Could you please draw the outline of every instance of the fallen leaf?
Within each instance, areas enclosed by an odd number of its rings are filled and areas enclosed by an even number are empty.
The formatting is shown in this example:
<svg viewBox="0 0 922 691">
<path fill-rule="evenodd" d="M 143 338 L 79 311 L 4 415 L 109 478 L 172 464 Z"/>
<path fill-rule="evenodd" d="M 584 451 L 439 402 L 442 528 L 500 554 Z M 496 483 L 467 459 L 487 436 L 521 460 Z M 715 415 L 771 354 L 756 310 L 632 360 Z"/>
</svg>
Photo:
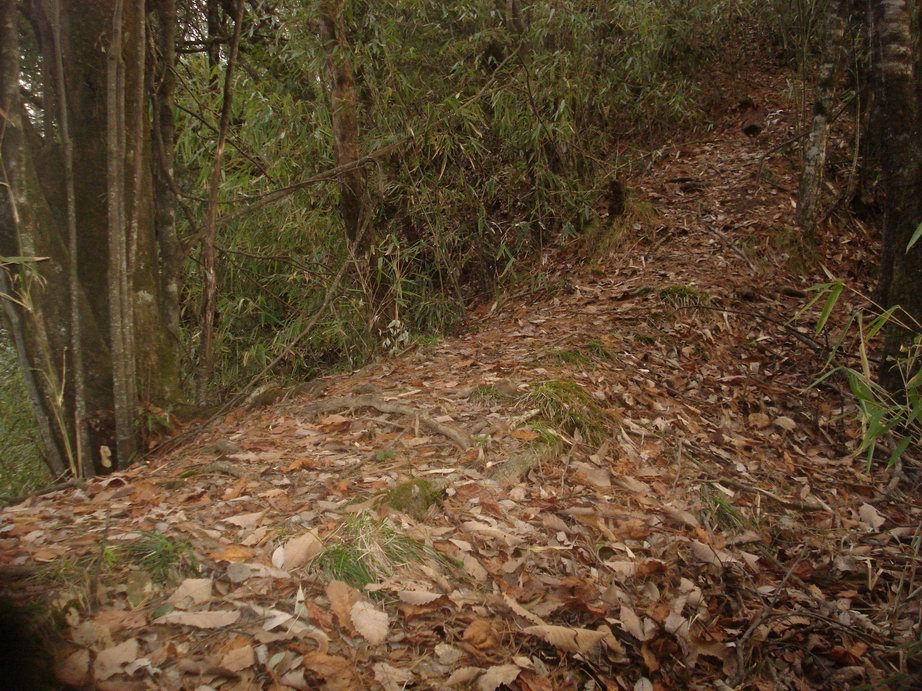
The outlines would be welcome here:
<svg viewBox="0 0 922 691">
<path fill-rule="evenodd" d="M 211 600 L 213 583 L 211 578 L 195 579 L 190 578 L 184 580 L 176 589 L 168 599 L 169 602 L 180 609 L 188 609 L 194 605 L 201 605 Z"/>
<path fill-rule="evenodd" d="M 480 691 L 493 691 L 503 685 L 511 685 L 516 679 L 522 670 L 516 665 L 510 664 L 489 667 L 486 671 L 477 681 L 477 689 Z"/>
<path fill-rule="evenodd" d="M 360 600 L 361 597 L 357 590 L 342 581 L 334 580 L 329 583 L 326 588 L 326 594 L 330 602 L 332 610 L 343 628 L 352 631 L 353 627 L 351 619 L 351 610 L 353 605 Z"/>
<path fill-rule="evenodd" d="M 385 641 L 388 633 L 389 619 L 387 613 L 377 609 L 370 603 L 364 601 L 358 601 L 351 607 L 351 620 L 357 632 L 361 635 L 372 645 L 379 645 Z"/>
<path fill-rule="evenodd" d="M 572 628 L 550 625 L 538 625 L 524 628 L 524 633 L 540 637 L 548 643 L 562 650 L 573 653 L 588 654 L 606 637 L 606 632 L 580 628 Z"/>
<path fill-rule="evenodd" d="M 275 550 L 272 556 L 272 564 L 277 568 L 289 570 L 303 566 L 316 557 L 323 549 L 322 543 L 313 529 L 293 538 Z"/>
<path fill-rule="evenodd" d="M 131 638 L 120 644 L 101 651 L 97 654 L 93 667 L 93 673 L 96 681 L 102 681 L 122 672 L 124 666 L 136 660 L 139 655 L 139 645 L 136 639 Z"/>
<path fill-rule="evenodd" d="M 240 617 L 240 612 L 236 610 L 222 611 L 189 612 L 171 612 L 154 620 L 153 624 L 176 624 L 205 629 L 221 628 L 236 623 Z"/>
<path fill-rule="evenodd" d="M 222 657 L 220 665 L 223 669 L 236 673 L 253 666 L 256 661 L 256 656 L 253 647 L 249 645 L 243 645 L 230 651 Z"/>
<path fill-rule="evenodd" d="M 413 682 L 413 674 L 408 670 L 394 667 L 384 662 L 378 662 L 373 665 L 375 676 L 375 680 L 384 687 L 385 691 L 401 691 Z"/>
</svg>

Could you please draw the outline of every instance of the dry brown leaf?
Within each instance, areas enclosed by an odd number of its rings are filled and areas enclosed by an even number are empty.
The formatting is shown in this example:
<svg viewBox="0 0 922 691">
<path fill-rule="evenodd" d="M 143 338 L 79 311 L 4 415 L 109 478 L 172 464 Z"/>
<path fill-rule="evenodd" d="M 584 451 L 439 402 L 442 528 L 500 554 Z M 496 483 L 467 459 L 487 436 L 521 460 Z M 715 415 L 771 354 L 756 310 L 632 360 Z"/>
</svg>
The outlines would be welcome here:
<svg viewBox="0 0 922 691">
<path fill-rule="evenodd" d="M 442 597 L 441 593 L 436 593 L 427 591 L 413 590 L 402 590 L 397 593 L 400 600 L 405 603 L 413 605 L 422 605 L 430 603 Z"/>
<path fill-rule="evenodd" d="M 477 687 L 478 691 L 493 691 L 503 685 L 511 685 L 518 676 L 521 670 L 517 665 L 510 664 L 489 667 L 486 671 L 477 681 Z"/>
<path fill-rule="evenodd" d="M 324 548 L 315 530 L 310 530 L 287 541 L 284 546 L 278 546 L 272 556 L 272 564 L 277 568 L 288 570 L 298 568 L 305 565 L 317 556 Z"/>
<path fill-rule="evenodd" d="M 564 651 L 573 653 L 588 654 L 606 637 L 606 632 L 580 628 L 572 628 L 550 625 L 525 627 L 524 633 L 540 637 L 548 643 Z"/>
<path fill-rule="evenodd" d="M 373 669 L 375 674 L 375 680 L 387 691 L 401 691 L 413 682 L 413 675 L 411 671 L 404 669 L 394 667 L 384 662 L 378 662 L 373 665 Z"/>
<path fill-rule="evenodd" d="M 326 593 L 331 605 L 331 610 L 333 611 L 342 627 L 350 631 L 354 630 L 351 618 L 351 610 L 353 605 L 362 598 L 358 591 L 342 581 L 334 580 L 329 583 L 326 588 Z"/>
<path fill-rule="evenodd" d="M 463 634 L 463 640 L 476 648 L 480 650 L 489 650 L 498 647 L 498 637 L 490 621 L 485 619 L 478 618 L 471 622 L 465 630 Z"/>
<path fill-rule="evenodd" d="M 197 579 L 188 578 L 184 580 L 176 589 L 168 599 L 169 602 L 180 609 L 188 609 L 195 605 L 200 605 L 206 603 L 211 600 L 213 582 L 211 578 Z"/>
<path fill-rule="evenodd" d="M 93 673 L 96 681 L 103 681 L 123 671 L 124 666 L 136 660 L 139 656 L 139 645 L 137 640 L 133 638 L 127 640 L 120 644 L 101 651 L 97 654 L 93 667 Z"/>
<path fill-rule="evenodd" d="M 240 612 L 236 610 L 219 611 L 190 612 L 174 611 L 154 620 L 153 624 L 176 624 L 205 629 L 221 628 L 236 623 L 240 617 Z"/>
<path fill-rule="evenodd" d="M 462 667 L 454 671 L 445 682 L 445 685 L 450 687 L 468 683 L 472 681 L 482 673 L 484 669 L 477 667 Z"/>
<path fill-rule="evenodd" d="M 253 666 L 256 661 L 255 651 L 251 645 L 244 645 L 233 649 L 224 655 L 221 659 L 220 666 L 224 669 L 236 673 Z"/>
<path fill-rule="evenodd" d="M 351 620 L 357 632 L 361 635 L 372 645 L 379 645 L 385 641 L 388 633 L 389 617 L 387 613 L 377 609 L 370 603 L 365 600 L 354 603 L 351 609 Z"/>
</svg>

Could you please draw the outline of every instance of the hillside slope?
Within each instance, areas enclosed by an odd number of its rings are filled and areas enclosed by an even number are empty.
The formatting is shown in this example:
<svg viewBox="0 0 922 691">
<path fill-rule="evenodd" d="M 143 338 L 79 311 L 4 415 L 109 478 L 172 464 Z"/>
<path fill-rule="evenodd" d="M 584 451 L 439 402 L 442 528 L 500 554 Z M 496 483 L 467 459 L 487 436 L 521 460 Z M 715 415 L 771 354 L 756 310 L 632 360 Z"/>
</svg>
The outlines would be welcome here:
<svg viewBox="0 0 922 691">
<path fill-rule="evenodd" d="M 105 688 L 517 688 L 838 688 L 863 684 L 907 689 L 920 672 L 918 547 L 921 506 L 918 487 L 879 468 L 870 477 L 852 454 L 857 432 L 834 385 L 805 391 L 826 357 L 810 331 L 787 326 L 813 280 L 788 271 L 796 172 L 777 146 L 791 137 L 793 115 L 776 76 L 750 95 L 767 109 L 767 129 L 755 139 L 742 134 L 739 113 L 731 111 L 707 140 L 665 148 L 644 175 L 629 182 L 628 214 L 582 244 L 582 263 L 570 247 L 545 262 L 555 271 L 532 281 L 545 287 L 487 306 L 470 332 L 372 365 L 352 374 L 324 377 L 314 393 L 263 408 L 234 410 L 187 447 L 81 488 L 37 497 L 3 511 L 0 553 L 19 592 L 50 593 L 67 614 L 57 673 L 64 682 Z M 873 262 L 871 242 L 860 226 L 836 228 L 822 263 L 864 288 L 859 267 Z"/>
</svg>

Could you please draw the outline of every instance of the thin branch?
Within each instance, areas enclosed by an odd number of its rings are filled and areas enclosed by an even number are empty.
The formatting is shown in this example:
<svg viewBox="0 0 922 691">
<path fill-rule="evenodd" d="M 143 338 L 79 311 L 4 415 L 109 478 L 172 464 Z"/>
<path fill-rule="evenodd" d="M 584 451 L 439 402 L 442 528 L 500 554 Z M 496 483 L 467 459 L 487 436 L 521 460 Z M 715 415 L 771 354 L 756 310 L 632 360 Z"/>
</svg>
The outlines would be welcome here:
<svg viewBox="0 0 922 691">
<path fill-rule="evenodd" d="M 204 283 L 204 298 L 202 308 L 202 344 L 201 367 L 199 379 L 199 399 L 203 397 L 214 368 L 214 314 L 216 307 L 215 243 L 216 229 L 216 212 L 224 150 L 230 118 L 233 94 L 232 85 L 234 66 L 238 52 L 242 27 L 242 18 L 244 6 L 243 0 L 237 0 L 234 21 L 234 31 L 224 79 L 222 108 L 215 154 L 209 185 L 209 193 L 203 229 L 204 234 L 202 251 Z"/>
</svg>

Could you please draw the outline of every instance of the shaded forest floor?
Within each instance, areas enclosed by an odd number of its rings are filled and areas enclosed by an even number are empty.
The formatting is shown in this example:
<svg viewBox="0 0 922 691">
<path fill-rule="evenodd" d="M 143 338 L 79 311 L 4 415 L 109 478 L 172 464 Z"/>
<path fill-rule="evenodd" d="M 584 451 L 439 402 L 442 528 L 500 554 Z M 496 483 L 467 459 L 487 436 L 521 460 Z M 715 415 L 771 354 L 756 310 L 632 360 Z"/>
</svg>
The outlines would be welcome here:
<svg viewBox="0 0 922 691">
<path fill-rule="evenodd" d="M 512 689 L 621 688 L 910 688 L 921 674 L 919 540 L 922 509 L 916 473 L 895 479 L 885 467 L 866 475 L 863 460 L 852 455 L 860 434 L 838 382 L 807 390 L 826 358 L 806 319 L 800 329 L 785 325 L 823 273 L 798 277 L 791 225 L 798 178 L 792 156 L 777 146 L 792 136 L 795 118 L 778 75 L 748 94 L 768 110 L 766 131 L 752 139 L 740 132 L 740 114 L 730 109 L 707 140 L 666 148 L 643 176 L 629 181 L 628 213 L 603 232 L 547 256 L 547 286 L 485 307 L 468 334 L 373 364 L 353 374 L 324 377 L 311 395 L 230 413 L 192 445 L 82 488 L 37 497 L 1 512 L 0 555 L 19 592 L 47 595 L 67 615 L 56 663 L 59 680 L 102 688 L 443 688 Z M 831 230 L 817 260 L 864 291 L 875 244 L 860 224 L 842 222 Z"/>
</svg>

